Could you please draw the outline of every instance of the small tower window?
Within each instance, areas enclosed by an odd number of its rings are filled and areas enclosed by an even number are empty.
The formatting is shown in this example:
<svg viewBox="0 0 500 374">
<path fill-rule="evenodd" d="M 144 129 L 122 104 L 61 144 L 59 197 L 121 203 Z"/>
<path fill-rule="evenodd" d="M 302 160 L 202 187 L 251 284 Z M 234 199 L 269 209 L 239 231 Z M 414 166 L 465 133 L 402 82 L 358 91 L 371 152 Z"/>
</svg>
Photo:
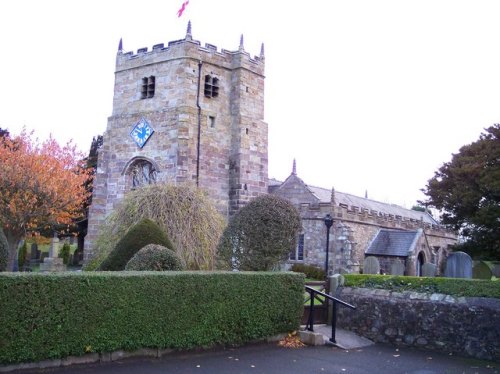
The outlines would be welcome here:
<svg viewBox="0 0 500 374">
<path fill-rule="evenodd" d="M 205 97 L 212 98 L 217 97 L 219 92 L 219 79 L 210 75 L 206 75 L 205 78 L 204 93 Z"/>
<path fill-rule="evenodd" d="M 155 90 L 155 77 L 153 76 L 149 76 L 151 77 L 146 77 L 142 78 L 141 93 L 141 99 L 151 98 L 154 96 Z"/>
<path fill-rule="evenodd" d="M 209 116 L 208 119 L 209 127 L 211 128 L 215 128 L 215 116 Z"/>
</svg>

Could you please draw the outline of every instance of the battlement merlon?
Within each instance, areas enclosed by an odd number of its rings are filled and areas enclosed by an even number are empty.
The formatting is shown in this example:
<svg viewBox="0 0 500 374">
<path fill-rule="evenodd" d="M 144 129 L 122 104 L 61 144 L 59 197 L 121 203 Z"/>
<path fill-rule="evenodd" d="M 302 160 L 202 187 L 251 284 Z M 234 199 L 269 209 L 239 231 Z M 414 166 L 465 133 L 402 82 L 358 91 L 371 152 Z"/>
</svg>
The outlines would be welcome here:
<svg viewBox="0 0 500 374">
<path fill-rule="evenodd" d="M 264 77 L 265 69 L 265 60 L 262 47 L 260 56 L 251 57 L 249 53 L 240 48 L 238 51 L 230 51 L 223 49 L 219 52 L 216 46 L 207 43 L 203 47 L 199 41 L 187 39 L 172 41 L 165 47 L 163 43 L 154 45 L 150 51 L 148 48 L 140 48 L 135 55 L 133 52 L 124 52 L 119 48 L 116 59 L 116 72 L 120 72 L 145 66 L 151 64 L 155 64 L 178 59 L 192 59 L 196 61 L 201 61 L 205 64 L 212 64 L 229 70 L 233 70 L 241 68 L 246 69 Z"/>
<path fill-rule="evenodd" d="M 361 210 L 355 206 L 348 206 L 338 205 L 332 206 L 332 203 L 322 202 L 312 204 L 310 203 L 301 203 L 298 207 L 302 218 L 308 220 L 323 220 L 326 213 L 332 214 L 334 220 L 386 227 L 388 225 L 395 229 L 415 229 L 420 228 L 425 229 L 427 234 L 452 238 L 456 237 L 456 232 L 443 225 L 436 224 L 432 224 L 411 218 L 407 217 L 393 215 L 375 211 Z"/>
</svg>

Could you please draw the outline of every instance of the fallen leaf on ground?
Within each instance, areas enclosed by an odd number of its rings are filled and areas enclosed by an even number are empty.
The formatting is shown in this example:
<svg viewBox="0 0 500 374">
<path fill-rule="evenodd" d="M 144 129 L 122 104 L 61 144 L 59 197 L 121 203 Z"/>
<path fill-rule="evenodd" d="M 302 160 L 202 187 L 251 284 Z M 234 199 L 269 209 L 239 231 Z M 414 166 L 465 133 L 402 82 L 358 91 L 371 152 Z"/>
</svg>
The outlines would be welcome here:
<svg viewBox="0 0 500 374">
<path fill-rule="evenodd" d="M 286 337 L 278 342 L 278 345 L 282 347 L 289 348 L 299 348 L 305 346 L 305 344 L 301 342 L 299 337 L 297 336 L 296 332 L 292 332 L 294 333 L 289 333 Z"/>
</svg>

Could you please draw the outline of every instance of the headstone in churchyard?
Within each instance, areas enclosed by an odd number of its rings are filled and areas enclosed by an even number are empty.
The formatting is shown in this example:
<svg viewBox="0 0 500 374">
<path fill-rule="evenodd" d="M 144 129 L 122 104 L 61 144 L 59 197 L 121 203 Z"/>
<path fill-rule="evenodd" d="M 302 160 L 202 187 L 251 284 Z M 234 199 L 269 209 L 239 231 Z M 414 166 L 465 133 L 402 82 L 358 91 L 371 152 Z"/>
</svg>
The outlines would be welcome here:
<svg viewBox="0 0 500 374">
<path fill-rule="evenodd" d="M 379 262 L 377 258 L 372 256 L 370 256 L 364 259 L 363 272 L 365 274 L 379 274 L 380 272 L 380 266 Z"/>
<path fill-rule="evenodd" d="M 467 254 L 463 252 L 452 252 L 448 257 L 446 262 L 446 266 L 444 274 L 445 277 L 460 278 L 472 278 L 472 261 L 471 257 Z"/>
<path fill-rule="evenodd" d="M 405 267 L 403 263 L 398 259 L 399 260 L 395 260 L 391 265 L 390 274 L 393 275 L 402 276 L 404 275 Z"/>
<path fill-rule="evenodd" d="M 492 261 L 488 263 L 492 264 L 491 265 L 491 269 L 494 277 L 500 278 L 500 262 L 494 261 Z"/>
<path fill-rule="evenodd" d="M 58 258 L 59 250 L 59 240 L 56 234 L 52 239 L 49 252 L 49 256 L 43 259 L 43 261 L 40 265 L 40 272 L 51 272 L 62 271 L 66 270 L 66 266 L 63 263 L 63 258 Z"/>
<path fill-rule="evenodd" d="M 425 277 L 435 277 L 436 275 L 437 266 L 435 264 L 429 263 L 424 263 L 422 266 L 422 276 Z"/>
<path fill-rule="evenodd" d="M 491 270 L 489 266 L 483 261 L 478 261 L 475 265 L 472 270 L 472 277 L 475 279 L 491 279 L 492 275 L 493 275 Z"/>
<path fill-rule="evenodd" d="M 51 242 L 49 252 L 49 257 L 52 258 L 57 258 L 59 253 L 59 239 L 56 234 L 54 236 L 51 240 Z"/>
</svg>

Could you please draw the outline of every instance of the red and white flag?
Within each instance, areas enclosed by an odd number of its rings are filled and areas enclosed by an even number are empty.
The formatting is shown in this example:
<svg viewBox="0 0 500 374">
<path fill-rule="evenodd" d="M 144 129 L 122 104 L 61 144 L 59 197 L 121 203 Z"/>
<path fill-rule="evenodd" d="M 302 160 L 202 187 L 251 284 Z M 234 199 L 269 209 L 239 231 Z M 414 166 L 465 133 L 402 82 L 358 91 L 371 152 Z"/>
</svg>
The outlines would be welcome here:
<svg viewBox="0 0 500 374">
<path fill-rule="evenodd" d="M 186 7 L 189 3 L 189 0 L 188 0 L 184 2 L 183 2 L 181 7 L 178 11 L 177 13 L 178 17 L 181 17 L 186 8 Z"/>
</svg>

